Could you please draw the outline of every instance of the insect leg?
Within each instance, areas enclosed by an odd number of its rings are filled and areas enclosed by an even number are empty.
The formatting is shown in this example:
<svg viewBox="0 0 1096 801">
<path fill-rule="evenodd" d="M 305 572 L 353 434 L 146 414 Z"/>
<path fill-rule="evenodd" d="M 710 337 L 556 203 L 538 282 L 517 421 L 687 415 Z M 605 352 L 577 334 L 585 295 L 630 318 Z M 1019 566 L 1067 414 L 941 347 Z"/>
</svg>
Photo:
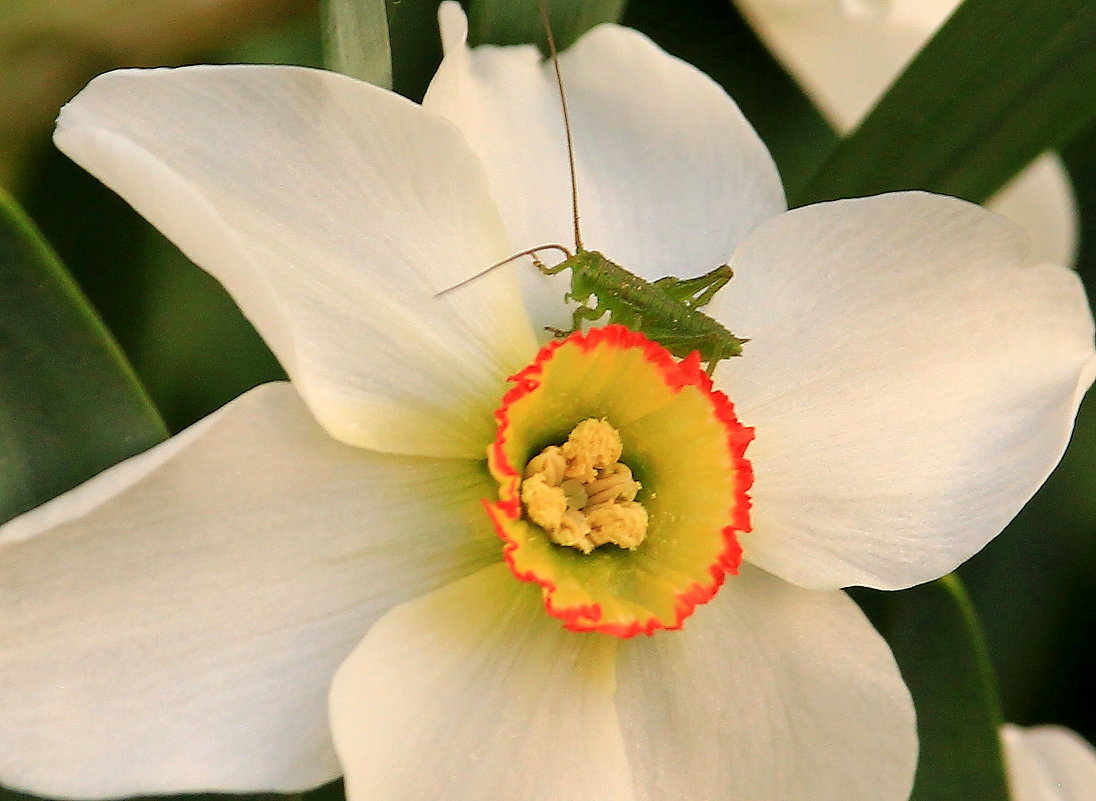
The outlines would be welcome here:
<svg viewBox="0 0 1096 801">
<path fill-rule="evenodd" d="M 713 348 L 709 351 L 707 363 L 705 372 L 708 377 L 711 378 L 718 363 L 726 357 L 723 353 L 723 347 L 722 343 L 716 343 Z"/>
<path fill-rule="evenodd" d="M 546 244 L 532 250 L 526 251 L 523 255 L 533 256 L 533 266 L 546 275 L 556 275 L 573 266 L 571 262 L 573 258 L 570 251 L 558 244 Z M 543 262 L 536 253 L 541 250 L 546 250 L 552 248 L 563 252 L 564 258 L 559 264 L 554 264 L 549 267 Z"/>
<path fill-rule="evenodd" d="M 580 330 L 584 320 L 595 321 L 601 318 L 606 310 L 600 307 L 589 307 L 580 305 L 574 310 L 572 318 L 572 327 L 569 331 L 550 326 L 545 326 L 545 330 L 552 334 L 557 339 L 565 337 Z"/>
<path fill-rule="evenodd" d="M 698 279 L 709 281 L 694 297 L 692 304 L 685 304 L 694 309 L 702 307 L 709 303 L 716 293 L 726 285 L 734 275 L 729 265 L 723 264 Z"/>
<path fill-rule="evenodd" d="M 737 355 L 741 352 L 741 347 L 736 348 L 729 342 L 718 336 L 708 338 L 704 347 L 700 349 L 701 357 L 706 360 L 706 375 L 711 378 L 719 362 Z"/>
<path fill-rule="evenodd" d="M 701 359 L 706 365 L 706 373 L 710 378 L 719 362 L 735 355 L 735 350 L 731 344 L 718 335 L 708 334 L 699 335 L 693 334 L 679 334 L 667 331 L 655 331 L 647 332 L 672 354 L 679 358 L 684 358 L 694 351 L 698 353 Z"/>
<path fill-rule="evenodd" d="M 572 329 L 570 333 L 580 330 L 583 321 L 595 322 L 605 315 L 606 311 L 611 311 L 600 302 L 594 307 L 580 305 L 574 310 L 572 318 Z"/>
<path fill-rule="evenodd" d="M 700 276 L 689 279 L 680 279 L 670 276 L 656 280 L 652 283 L 668 295 L 691 309 L 698 309 L 707 304 L 714 296 L 731 278 L 733 273 L 729 265 L 724 264 Z"/>
</svg>

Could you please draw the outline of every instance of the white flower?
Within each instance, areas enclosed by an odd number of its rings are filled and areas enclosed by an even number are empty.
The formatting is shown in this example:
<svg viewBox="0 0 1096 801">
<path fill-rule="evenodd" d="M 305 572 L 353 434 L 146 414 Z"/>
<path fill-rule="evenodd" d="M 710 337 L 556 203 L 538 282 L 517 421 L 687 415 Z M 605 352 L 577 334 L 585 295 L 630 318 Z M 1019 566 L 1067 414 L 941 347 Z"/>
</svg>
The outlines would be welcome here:
<svg viewBox="0 0 1096 801">
<path fill-rule="evenodd" d="M 56 143 L 123 196 L 226 285 L 281 360 L 293 382 L 257 388 L 180 435 L 0 529 L 0 782 L 47 796 L 97 797 L 196 791 L 298 790 L 345 774 L 351 799 L 905 799 L 916 752 L 912 705 L 888 649 L 840 587 L 902 588 L 946 573 L 994 537 L 1058 462 L 1094 364 L 1092 319 L 1076 276 L 1059 266 L 1024 266 L 1022 238 L 1006 221 L 964 202 L 914 192 L 787 211 L 772 160 L 731 101 L 708 79 L 628 29 L 602 26 L 561 57 L 572 109 L 586 242 L 642 276 L 694 275 L 730 259 L 736 275 L 706 310 L 750 341 L 743 357 L 722 363 L 714 378 L 757 434 L 747 454 L 756 476 L 746 534 L 744 431 L 689 359 L 678 367 L 656 348 L 609 352 L 611 369 L 575 341 L 537 353 L 537 331 L 566 319 L 562 285 L 519 262 L 438 298 L 437 291 L 524 247 L 569 239 L 566 157 L 553 79 L 533 48 L 464 48 L 465 20 L 455 3 L 442 5 L 446 58 L 422 107 L 339 75 L 290 67 L 218 67 L 116 72 L 98 78 L 61 113 Z M 621 461 L 636 470 L 651 519 L 650 549 L 574 551 L 539 543 L 554 571 L 617 562 L 593 580 L 556 586 L 561 596 L 620 590 L 606 616 L 659 605 L 705 547 L 711 599 L 674 630 L 629 639 L 566 630 L 546 609 L 542 589 L 507 569 L 483 500 L 514 545 L 505 503 L 514 486 L 489 476 L 519 444 L 556 445 L 567 430 L 546 430 L 603 399 L 624 439 Z M 694 405 L 638 434 L 614 410 L 660 395 Z M 519 381 L 503 400 L 510 374 L 537 378 L 550 355 L 566 393 Z M 597 628 L 597 609 L 553 609 L 575 627 Z M 722 520 L 697 535 L 697 514 Z M 665 558 L 643 580 L 656 544 Z M 605 328 L 590 337 L 633 337 Z"/>
<path fill-rule="evenodd" d="M 1001 738 L 1003 743 L 1012 801 L 1087 801 L 1096 795 L 1096 752 L 1091 745 L 1073 731 L 1059 726 L 1038 726 L 1026 729 L 1009 724 L 1001 727 Z"/>
<path fill-rule="evenodd" d="M 745 16 L 832 123 L 841 131 L 852 130 L 958 5 L 961 0 L 734 0 Z M 1021 225 L 1031 240 L 1030 260 L 1070 264 L 1075 260 L 1079 229 L 1077 205 L 1065 170 L 1057 155 L 1043 154 L 991 198 L 985 205 Z"/>
</svg>

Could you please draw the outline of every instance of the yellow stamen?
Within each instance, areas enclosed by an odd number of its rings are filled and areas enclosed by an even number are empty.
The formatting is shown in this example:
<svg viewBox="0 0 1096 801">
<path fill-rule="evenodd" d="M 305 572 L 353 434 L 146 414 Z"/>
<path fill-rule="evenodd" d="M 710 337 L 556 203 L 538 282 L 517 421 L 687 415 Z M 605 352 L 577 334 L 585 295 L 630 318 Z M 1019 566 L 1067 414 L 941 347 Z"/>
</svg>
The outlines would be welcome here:
<svg viewBox="0 0 1096 801">
<path fill-rule="evenodd" d="M 585 486 L 588 509 L 617 501 L 634 501 L 640 487 L 639 483 L 633 480 L 631 469 L 619 462 L 600 471 L 597 478 Z"/>
<path fill-rule="evenodd" d="M 534 474 L 522 482 L 521 491 L 522 502 L 536 523 L 547 530 L 555 530 L 561 527 L 568 509 L 568 503 L 564 491 L 558 486 L 554 487 L 549 484 L 544 474 Z"/>
<path fill-rule="evenodd" d="M 630 468 L 619 461 L 624 449 L 618 431 L 604 419 L 589 418 L 576 425 L 562 446 L 549 446 L 527 463 L 521 488 L 521 497 L 527 518 L 546 531 L 551 542 L 589 553 L 598 546 L 612 544 L 631 550 L 637 548 L 646 537 L 648 518 L 646 509 L 635 500 L 641 487 L 633 478 Z"/>
<path fill-rule="evenodd" d="M 596 477 L 596 470 L 606 468 L 618 462 L 622 452 L 622 443 L 619 433 L 607 421 L 590 418 L 579 423 L 571 432 L 561 449 L 566 462 L 566 477 L 579 479 L 585 483 L 593 481 Z"/>
<path fill-rule="evenodd" d="M 591 530 L 589 538 L 595 545 L 612 543 L 632 551 L 642 543 L 646 535 L 648 516 L 646 510 L 641 504 L 633 502 L 607 504 L 594 510 L 587 511 L 586 518 Z"/>
<path fill-rule="evenodd" d="M 546 483 L 550 486 L 560 486 L 563 480 L 566 467 L 566 460 L 561 449 L 557 446 L 549 446 L 527 464 L 523 475 L 526 479 L 535 474 L 543 474 Z"/>
</svg>

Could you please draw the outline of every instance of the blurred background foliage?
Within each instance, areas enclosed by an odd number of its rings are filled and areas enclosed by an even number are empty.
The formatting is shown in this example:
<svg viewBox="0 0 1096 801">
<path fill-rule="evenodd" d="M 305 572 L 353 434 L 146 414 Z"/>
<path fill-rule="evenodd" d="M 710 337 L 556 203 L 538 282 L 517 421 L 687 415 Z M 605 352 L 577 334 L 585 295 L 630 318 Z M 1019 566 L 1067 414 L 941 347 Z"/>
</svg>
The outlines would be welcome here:
<svg viewBox="0 0 1096 801">
<path fill-rule="evenodd" d="M 54 150 L 48 140 L 56 110 L 94 75 L 114 67 L 240 62 L 323 64 L 322 14 L 353 13 L 341 0 L 321 9 L 315 0 L 5 0 L 0 9 L 0 185 L 17 200 L 57 255 L 27 243 L 18 224 L 0 232 L 0 264 L 5 292 L 17 283 L 14 265 L 27 259 L 56 264 L 56 284 L 41 290 L 35 302 L 59 305 L 57 328 L 84 345 L 101 336 L 60 265 L 65 265 L 109 332 L 99 353 L 87 356 L 124 389 L 129 368 L 109 354 L 116 341 L 152 404 L 121 402 L 98 385 L 65 387 L 76 408 L 95 409 L 96 420 L 139 422 L 141 433 L 121 448 L 87 459 L 59 459 L 59 475 L 40 484 L 38 497 L 0 498 L 6 518 L 164 436 L 157 414 L 170 432 L 178 431 L 258 383 L 284 377 L 280 367 L 222 289 L 120 200 Z M 1007 530 L 960 570 L 997 682 L 1004 719 L 1023 724 L 1054 722 L 1074 728 L 1091 741 L 1096 740 L 1096 695 L 1090 690 L 1096 662 L 1096 397 L 1083 404 L 1072 443 L 1060 468 Z M 835 133 L 726 0 L 557 0 L 552 21 L 562 45 L 605 18 L 640 29 L 668 51 L 700 67 L 728 90 L 771 148 L 792 198 L 823 194 L 816 174 L 840 142 Z M 375 0 L 390 33 L 390 62 L 349 59 L 346 70 L 375 71 L 404 95 L 419 100 L 441 56 L 436 27 L 437 0 Z M 935 632 L 962 629 L 966 606 L 952 603 L 963 588 L 957 584 L 885 598 L 864 591 L 855 594 L 890 640 L 900 658 Z M 1079 118 L 1058 143 L 1077 195 L 1082 227 L 1077 267 L 1092 296 L 1096 286 L 1096 126 Z M 473 42 L 509 43 L 542 39 L 532 0 L 469 0 Z M 43 347 L 58 343 L 34 327 L 38 312 L 1 304 L 0 346 L 10 349 L 15 337 L 44 337 Z M 0 430 L 34 430 L 27 399 L 0 390 Z M 33 355 L 0 361 L 0 383 L 38 367 Z M 78 451 L 99 448 L 75 427 L 49 447 Z M 0 457 L 0 470 L 13 474 L 27 465 Z M 338 784 L 310 795 L 338 798 Z M 981 648 L 976 624 L 971 634 L 975 652 Z M 966 798 L 999 798 L 990 790 Z M 925 791 L 918 798 L 945 798 Z"/>
</svg>

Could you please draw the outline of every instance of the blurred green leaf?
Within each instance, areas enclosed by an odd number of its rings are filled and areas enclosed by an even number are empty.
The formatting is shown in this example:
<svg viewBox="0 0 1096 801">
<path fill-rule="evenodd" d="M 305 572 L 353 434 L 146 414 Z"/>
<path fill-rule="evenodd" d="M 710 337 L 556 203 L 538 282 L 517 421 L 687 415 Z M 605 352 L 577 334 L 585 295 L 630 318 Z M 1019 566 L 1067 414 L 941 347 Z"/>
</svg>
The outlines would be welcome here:
<svg viewBox="0 0 1096 801">
<path fill-rule="evenodd" d="M 34 160 L 40 155 L 60 106 L 97 74 L 118 67 L 158 66 L 185 63 L 217 50 L 293 21 L 309 21 L 314 28 L 315 0 L 7 0 L 0 0 L 0 145 L 0 186 L 21 195 L 33 178 Z"/>
<path fill-rule="evenodd" d="M 386 0 L 393 75 L 393 88 L 400 94 L 417 102 L 421 100 L 442 58 L 442 51 L 437 18 L 438 0 Z"/>
<path fill-rule="evenodd" d="M 998 730 L 1003 721 L 996 686 L 981 629 L 961 581 L 954 575 L 901 592 L 872 594 L 868 600 L 876 613 L 872 617 L 889 643 L 914 700 L 917 713 L 920 754 L 914 789 L 910 801 L 1010 801 Z"/>
<path fill-rule="evenodd" d="M 117 345 L 48 245 L 11 198 L 0 193 L 0 519 L 8 519 L 63 492 L 105 468 L 164 439 L 168 432 Z"/>
<path fill-rule="evenodd" d="M 966 0 L 849 138 L 837 147 L 799 196 L 794 205 L 904 189 L 924 189 L 983 202 L 1042 151 L 1056 148 L 1078 133 L 1096 114 L 1096 3 L 1086 0 Z"/>
<path fill-rule="evenodd" d="M 328 68 L 373 84 L 387 88 L 392 88 L 392 63 L 385 0 L 322 0 L 325 63 Z"/>
<path fill-rule="evenodd" d="M 1092 535 L 1096 525 L 1092 510 L 1096 478 L 1090 469 L 1096 453 L 1096 400 L 1093 396 L 1082 407 L 1074 437 L 1062 465 L 1007 529 L 959 570 L 984 625 L 989 653 L 997 675 L 1005 720 L 1027 725 L 1052 721 L 1075 729 L 1091 740 L 1096 738 L 1096 700 L 1090 690 L 1096 654 L 1091 637 L 1092 622 L 1096 617 L 1096 544 Z"/>
<path fill-rule="evenodd" d="M 140 247 L 137 259 L 142 266 L 140 306 L 140 325 L 131 330 L 126 346 L 134 367 L 171 431 L 179 431 L 257 385 L 287 378 L 273 355 L 221 285 L 211 276 L 195 265 L 159 232 L 149 227 L 135 234 Z"/>
<path fill-rule="evenodd" d="M 215 54 L 207 54 L 202 58 L 202 62 L 233 64 L 244 63 L 267 64 L 285 64 L 321 68 L 325 67 L 323 27 L 317 8 L 315 15 L 302 15 L 277 26 L 256 31 L 246 39 Z"/>
<path fill-rule="evenodd" d="M 545 33 L 536 0 L 471 0 L 469 8 L 469 39 L 472 46 L 486 43 L 504 45 L 545 42 Z M 545 0 L 552 30 L 558 48 L 562 50 L 569 46 L 582 34 L 599 23 L 619 21 L 627 0 Z"/>
<path fill-rule="evenodd" d="M 1071 179 L 1078 206 L 1080 229 L 1080 247 L 1075 267 L 1085 282 L 1091 302 L 1096 302 L 1096 119 L 1087 129 L 1068 143 L 1062 150 L 1061 154 Z"/>
</svg>

